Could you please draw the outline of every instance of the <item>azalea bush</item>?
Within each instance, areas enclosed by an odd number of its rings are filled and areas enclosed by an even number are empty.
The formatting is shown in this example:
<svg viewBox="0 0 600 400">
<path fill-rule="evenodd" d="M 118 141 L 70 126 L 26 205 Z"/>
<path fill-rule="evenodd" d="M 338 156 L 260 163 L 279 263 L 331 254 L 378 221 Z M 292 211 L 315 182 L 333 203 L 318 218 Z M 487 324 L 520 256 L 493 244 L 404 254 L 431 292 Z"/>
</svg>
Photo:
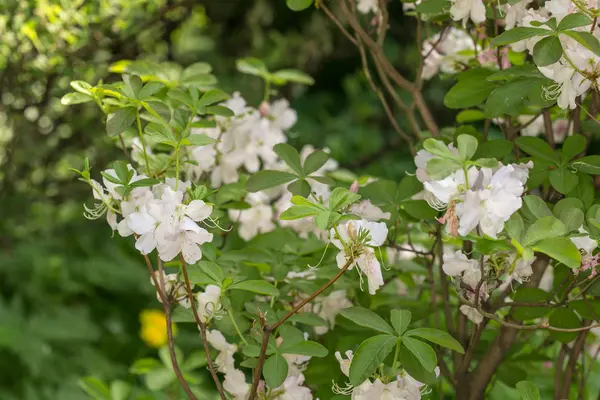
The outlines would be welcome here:
<svg viewBox="0 0 600 400">
<path fill-rule="evenodd" d="M 160 346 L 159 359 L 145 358 L 134 362 L 129 373 L 143 377 L 136 386 L 123 380 L 107 382 L 88 376 L 81 385 L 95 399 L 157 398 L 162 393 L 172 398 L 273 399 L 345 398 L 359 399 L 482 398 L 564 399 L 597 397 L 595 336 L 600 309 L 596 251 L 600 237 L 600 206 L 596 200 L 595 175 L 600 174 L 600 156 L 593 154 L 600 104 L 597 87 L 600 44 L 596 27 L 600 11 L 591 4 L 561 0 L 485 3 L 479 0 L 405 2 L 402 11 L 386 0 L 286 0 L 294 12 L 314 7 L 356 47 L 364 77 L 401 142 L 413 155 L 415 169 L 396 182 L 342 168 L 327 149 L 297 148 L 287 143 L 299 116 L 282 94 L 283 88 L 311 86 L 315 79 L 298 69 L 274 69 L 256 57 L 237 59 L 236 71 L 262 83 L 262 102 L 247 102 L 244 93 L 219 89 L 219 71 L 203 61 L 183 67 L 175 63 L 124 59 L 110 68 L 122 77 L 111 83 L 71 81 L 72 92 L 62 98 L 63 105 L 95 104 L 102 113 L 106 133 L 123 154 L 109 169 L 98 170 L 87 160 L 74 171 L 92 193 L 83 213 L 87 219 L 106 219 L 108 234 L 127 238 L 148 270 L 147 279 L 165 316 L 145 315 L 166 329 L 166 338 L 150 327 L 143 332 L 147 340 Z M 419 56 L 414 71 L 397 70 L 386 52 L 390 22 L 398 11 L 414 19 Z M 422 94 L 429 80 L 442 78 L 454 82 L 443 98 L 446 107 L 456 111 L 456 124 L 443 127 Z M 175 344 L 175 325 L 195 331 L 196 351 L 186 354 Z"/>
</svg>

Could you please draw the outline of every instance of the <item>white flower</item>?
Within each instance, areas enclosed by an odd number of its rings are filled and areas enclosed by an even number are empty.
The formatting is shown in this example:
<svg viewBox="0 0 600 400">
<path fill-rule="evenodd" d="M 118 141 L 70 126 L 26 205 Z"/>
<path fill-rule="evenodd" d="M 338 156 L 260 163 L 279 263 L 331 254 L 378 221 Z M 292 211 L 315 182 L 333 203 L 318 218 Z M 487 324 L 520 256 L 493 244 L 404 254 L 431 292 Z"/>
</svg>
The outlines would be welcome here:
<svg viewBox="0 0 600 400">
<path fill-rule="evenodd" d="M 550 0 L 544 3 L 544 7 L 547 11 L 551 13 L 552 17 L 556 18 L 558 23 L 567 15 L 577 10 L 575 4 L 570 0 Z"/>
<path fill-rule="evenodd" d="M 357 0 L 357 9 L 360 13 L 365 14 L 367 14 L 371 12 L 376 13 L 377 13 L 378 9 L 378 5 L 377 0 Z"/>
<path fill-rule="evenodd" d="M 523 0 L 513 5 L 507 4 L 504 7 L 506 12 L 505 21 L 505 29 L 509 30 L 513 28 L 519 24 L 527 14 L 527 7 L 532 0 Z"/>
<path fill-rule="evenodd" d="M 529 125 L 521 129 L 521 136 L 536 136 L 544 132 L 544 121 L 542 116 L 533 117 L 526 115 L 521 115 L 517 118 L 522 125 L 529 124 Z"/>
<path fill-rule="evenodd" d="M 239 228 L 238 232 L 240 236 L 247 241 L 259 234 L 269 232 L 275 229 L 275 225 L 273 222 L 274 215 L 272 206 L 269 204 L 263 204 L 259 201 L 252 201 L 248 195 L 246 201 L 252 205 L 251 208 L 240 210 L 229 210 L 229 215 L 232 220 L 239 223 Z"/>
<path fill-rule="evenodd" d="M 590 238 L 588 232 L 582 227 L 579 228 L 578 232 L 586 235 L 584 236 L 573 237 L 569 239 L 576 245 L 578 249 L 581 249 L 585 251 L 586 255 L 591 255 L 598 246 L 598 242 Z"/>
<path fill-rule="evenodd" d="M 202 322 L 206 322 L 210 316 L 219 310 L 220 302 L 221 290 L 218 286 L 212 285 L 207 285 L 204 292 L 197 293 L 198 309 L 198 313 L 200 318 Z"/>
<path fill-rule="evenodd" d="M 333 291 L 327 296 L 321 299 L 317 299 L 313 306 L 313 312 L 328 322 L 330 326 L 320 326 L 314 328 L 316 334 L 325 334 L 329 329 L 333 329 L 335 325 L 335 321 L 336 317 L 343 309 L 352 307 L 352 302 L 346 297 L 346 290 L 339 290 Z"/>
<path fill-rule="evenodd" d="M 351 205 L 349 209 L 350 212 L 357 215 L 363 219 L 370 221 L 378 221 L 382 219 L 389 219 L 392 215 L 388 212 L 384 212 L 378 207 L 372 204 L 370 200 L 365 200 Z"/>
<path fill-rule="evenodd" d="M 470 18 L 475 24 L 478 24 L 484 22 L 486 18 L 485 15 L 485 7 L 482 0 L 453 0 L 452 3 L 453 3 L 450 9 L 450 13 L 453 20 L 458 21 L 462 19 L 463 27 L 466 27 L 467 22 Z"/>
<path fill-rule="evenodd" d="M 589 81 L 585 81 L 570 64 L 563 62 L 558 62 L 546 67 L 538 67 L 539 70 L 548 78 L 556 82 L 556 84 L 546 89 L 547 96 L 557 99 L 557 105 L 563 109 L 569 108 L 573 110 L 576 106 L 576 98 L 585 92 L 589 87 Z"/>
<path fill-rule="evenodd" d="M 342 356 L 340 352 L 338 351 L 335 352 L 335 356 L 338 361 L 340 365 L 341 372 L 346 376 L 349 377 L 349 371 L 353 356 L 353 351 L 349 350 L 345 352 L 346 358 L 345 360 Z"/>
<path fill-rule="evenodd" d="M 477 309 L 474 308 L 467 305 L 463 305 L 460 307 L 460 311 L 470 320 L 474 323 L 476 324 L 480 324 L 483 320 L 483 316 L 479 313 Z"/>
<path fill-rule="evenodd" d="M 443 263 L 442 268 L 444 272 L 449 276 L 457 276 L 470 269 L 475 269 L 478 267 L 478 263 L 476 260 L 468 259 L 465 254 L 464 255 L 460 249 L 452 253 L 448 252 L 443 254 Z"/>
<path fill-rule="evenodd" d="M 223 389 L 229 393 L 233 398 L 235 400 L 247 400 L 248 396 L 250 393 L 250 385 L 246 381 L 245 376 L 243 372 L 237 369 L 233 369 L 226 373 L 225 378 L 223 382 Z"/>
<path fill-rule="evenodd" d="M 350 270 L 356 265 L 367 277 L 370 294 L 375 294 L 376 290 L 384 283 L 379 262 L 376 257 L 372 246 L 381 246 L 385 241 L 388 231 L 385 223 L 379 223 L 362 220 L 357 221 L 351 220 L 344 224 L 338 226 L 338 232 L 340 236 L 338 239 L 335 231 L 331 229 L 331 241 L 337 248 L 341 250 L 336 259 L 339 269 L 343 268 L 347 262 L 351 262 Z M 362 243 L 358 243 L 358 235 L 364 232 L 368 232 L 368 239 Z M 352 249 L 353 253 L 345 254 L 348 249 Z"/>
<path fill-rule="evenodd" d="M 272 399 L 276 400 L 312 400 L 313 398 L 312 394 L 310 389 L 304 386 L 302 386 L 304 382 L 304 377 L 301 373 L 299 376 L 288 376 L 285 380 L 282 385 L 275 389 L 274 393 L 283 392 Z"/>
<path fill-rule="evenodd" d="M 524 258 L 520 258 L 516 260 L 514 269 L 511 275 L 511 279 L 513 279 L 520 283 L 527 280 L 532 274 L 533 276 L 532 264 L 535 260 L 535 257 L 530 260 L 525 260 Z"/>
<path fill-rule="evenodd" d="M 237 350 L 237 345 L 229 344 L 221 332 L 217 330 L 213 330 L 211 331 L 207 331 L 206 336 L 207 341 L 217 350 L 220 352 L 215 361 L 219 372 L 226 374 L 235 370 L 234 361 L 233 356 Z"/>
</svg>

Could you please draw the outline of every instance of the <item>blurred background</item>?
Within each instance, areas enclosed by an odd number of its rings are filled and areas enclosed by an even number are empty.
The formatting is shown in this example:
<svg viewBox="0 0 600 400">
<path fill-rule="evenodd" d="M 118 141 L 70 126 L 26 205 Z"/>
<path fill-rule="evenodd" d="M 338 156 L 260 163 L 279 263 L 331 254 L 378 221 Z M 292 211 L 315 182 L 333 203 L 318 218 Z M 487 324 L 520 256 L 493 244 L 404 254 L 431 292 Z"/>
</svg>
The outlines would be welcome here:
<svg viewBox="0 0 600 400">
<path fill-rule="evenodd" d="M 111 82 L 110 64 L 123 59 L 167 60 L 186 65 L 199 61 L 210 62 L 223 90 L 240 90 L 252 105 L 259 105 L 263 88 L 260 79 L 237 73 L 234 60 L 250 55 L 264 60 L 269 69 L 298 68 L 315 77 L 314 87 L 285 86 L 278 95 L 288 98 L 300 117 L 290 133 L 290 142 L 299 147 L 306 144 L 329 148 L 343 168 L 397 180 L 414 168 L 411 156 L 397 137 L 362 74 L 357 51 L 316 8 L 299 13 L 290 12 L 283 0 L 3 0 L 0 4 L 0 400 L 75 400 L 87 398 L 77 383 L 82 376 L 93 375 L 105 380 L 128 379 L 128 368 L 137 358 L 155 355 L 163 339 L 152 331 L 153 314 L 146 310 L 158 307 L 143 262 L 127 238 L 113 237 L 105 220 L 89 221 L 83 217 L 83 203 L 91 201 L 91 192 L 68 168 L 81 167 L 83 158 L 88 157 L 96 174 L 121 154 L 104 132 L 103 115 L 93 103 L 67 107 L 59 103 L 73 79 Z M 417 60 L 413 19 L 402 16 L 402 2 L 392 3 L 390 32 L 386 50 L 395 66 L 410 77 Z M 450 82 L 435 80 L 427 84 L 426 96 L 440 122 L 453 122 L 440 103 Z M 196 333 L 180 334 L 177 343 L 187 351 L 196 346 Z"/>
</svg>

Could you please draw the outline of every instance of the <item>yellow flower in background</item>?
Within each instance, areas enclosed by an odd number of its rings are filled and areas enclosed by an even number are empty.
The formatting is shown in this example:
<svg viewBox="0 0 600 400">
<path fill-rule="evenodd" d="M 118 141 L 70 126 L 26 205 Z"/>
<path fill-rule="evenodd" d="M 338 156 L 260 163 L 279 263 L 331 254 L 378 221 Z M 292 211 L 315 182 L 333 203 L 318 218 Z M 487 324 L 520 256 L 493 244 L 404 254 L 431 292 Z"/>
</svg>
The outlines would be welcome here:
<svg viewBox="0 0 600 400">
<path fill-rule="evenodd" d="M 166 317 L 163 311 L 152 309 L 142 310 L 140 314 L 141 329 L 140 334 L 140 338 L 150 347 L 159 348 L 166 344 L 168 340 L 166 325 Z M 173 332 L 175 335 L 175 324 L 173 324 Z"/>
</svg>

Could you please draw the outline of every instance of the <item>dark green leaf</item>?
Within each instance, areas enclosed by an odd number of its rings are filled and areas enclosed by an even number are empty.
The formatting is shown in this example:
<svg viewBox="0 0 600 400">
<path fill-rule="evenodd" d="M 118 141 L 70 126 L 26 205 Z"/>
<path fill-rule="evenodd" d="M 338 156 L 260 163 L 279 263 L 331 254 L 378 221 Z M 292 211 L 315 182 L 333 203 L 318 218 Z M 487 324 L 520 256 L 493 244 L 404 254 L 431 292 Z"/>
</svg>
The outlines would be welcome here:
<svg viewBox="0 0 600 400">
<path fill-rule="evenodd" d="M 222 116 L 223 117 L 232 117 L 236 114 L 230 109 L 224 106 L 218 105 L 214 106 L 207 106 L 204 110 L 206 114 Z"/>
<path fill-rule="evenodd" d="M 300 196 L 307 197 L 310 195 L 311 191 L 311 187 L 309 183 L 304 179 L 298 179 L 287 186 L 288 191 L 294 195 L 298 195 Z"/>
<path fill-rule="evenodd" d="M 266 383 L 269 387 L 274 388 L 279 387 L 283 383 L 286 378 L 288 374 L 288 363 L 286 359 L 279 354 L 275 354 L 266 360 L 264 364 L 262 372 Z"/>
<path fill-rule="evenodd" d="M 391 314 L 390 316 L 391 322 L 395 330 L 398 335 L 402 335 L 406 330 L 411 320 L 412 316 L 410 311 L 406 310 L 391 310 Z"/>
<path fill-rule="evenodd" d="M 426 370 L 422 365 L 418 359 L 405 347 L 401 345 L 399 355 L 399 360 L 402 366 L 410 376 L 421 382 L 432 385 L 436 383 L 437 379 L 435 373 Z"/>
<path fill-rule="evenodd" d="M 287 346 L 285 340 L 280 347 L 278 351 L 282 354 L 291 354 L 308 356 L 317 357 L 324 357 L 328 355 L 328 350 L 323 346 L 317 342 L 305 340 L 297 343 L 293 343 Z"/>
<path fill-rule="evenodd" d="M 394 335 L 395 331 L 385 320 L 375 313 L 367 309 L 360 307 L 352 307 L 341 310 L 341 315 L 355 323 L 361 326 L 373 329 L 377 331 Z"/>
<path fill-rule="evenodd" d="M 416 6 L 415 11 L 419 13 L 426 14 L 438 14 L 442 13 L 450 7 L 451 3 L 447 0 L 425 0 Z"/>
<path fill-rule="evenodd" d="M 565 141 L 562 148 L 562 153 L 561 158 L 564 163 L 570 160 L 585 150 L 587 142 L 586 138 L 582 135 L 574 135 L 568 137 Z"/>
<path fill-rule="evenodd" d="M 504 31 L 503 33 L 492 39 L 491 44 L 494 46 L 498 46 L 505 45 L 517 42 L 526 39 L 537 36 L 544 36 L 548 35 L 552 33 L 550 30 L 541 28 L 520 27 L 516 27 L 509 30 Z"/>
<path fill-rule="evenodd" d="M 564 224 L 560 220 L 553 216 L 548 216 L 540 218 L 529 227 L 525 236 L 523 244 L 527 246 L 534 244 L 543 239 L 562 236 L 566 234 L 567 230 Z"/>
<path fill-rule="evenodd" d="M 127 128 L 131 127 L 133 123 L 136 119 L 136 113 L 137 111 L 135 107 L 126 107 L 120 109 L 115 112 L 108 115 L 106 123 L 106 128 L 108 136 L 116 136 L 124 132 Z"/>
<path fill-rule="evenodd" d="M 349 376 L 351 384 L 356 387 L 362 383 L 377 370 L 378 367 L 392 351 L 398 339 L 394 336 L 390 335 L 380 335 L 369 338 L 361 343 L 353 357 L 350 367 Z"/>
<path fill-rule="evenodd" d="M 558 156 L 548 143 L 541 139 L 536 137 L 525 137 L 519 137 L 516 141 L 517 146 L 526 153 L 552 163 L 558 165 L 559 161 Z"/>
<path fill-rule="evenodd" d="M 449 90 L 444 98 L 444 104 L 445 106 L 453 109 L 473 107 L 483 103 L 491 92 L 497 87 L 496 83 L 487 81 L 485 78 L 492 73 L 487 70 L 483 70 L 472 79 L 463 79 L 461 80 Z"/>
<path fill-rule="evenodd" d="M 272 285 L 268 282 L 263 280 L 249 280 L 240 282 L 231 285 L 228 289 L 234 289 L 248 291 L 260 294 L 266 295 L 275 296 L 279 294 L 279 290 Z"/>
<path fill-rule="evenodd" d="M 485 141 L 479 145 L 477 151 L 473 157 L 474 159 L 485 158 L 494 158 L 498 160 L 501 160 L 509 154 L 510 154 L 513 148 L 513 143 L 505 139 L 497 139 L 495 140 Z"/>
<path fill-rule="evenodd" d="M 309 155 L 306 159 L 304 163 L 303 168 L 305 176 L 309 175 L 316 171 L 324 165 L 331 156 L 327 153 L 320 150 L 316 150 Z"/>
<path fill-rule="evenodd" d="M 534 288 L 520 287 L 516 292 L 513 299 L 515 302 L 526 303 L 542 303 L 547 301 L 550 294 L 539 288 Z M 512 307 L 512 315 L 519 320 L 526 320 L 543 317 L 551 310 L 547 307 L 519 307 Z"/>
<path fill-rule="evenodd" d="M 571 166 L 577 170 L 589 174 L 596 175 L 600 175 L 600 155 L 589 155 L 591 156 L 586 156 L 578 159 L 572 162 Z"/>
<path fill-rule="evenodd" d="M 570 170 L 561 168 L 553 170 L 549 172 L 549 180 L 552 185 L 558 192 L 563 194 L 567 194 L 573 190 L 577 185 L 579 181 L 578 175 Z"/>
<path fill-rule="evenodd" d="M 300 323 L 311 326 L 329 326 L 329 323 L 325 320 L 317 315 L 309 312 L 300 312 L 296 314 L 289 318 L 289 322 L 295 322 Z"/>
<path fill-rule="evenodd" d="M 464 350 L 460 343 L 449 334 L 443 331 L 435 329 L 429 328 L 417 328 L 406 332 L 403 337 L 412 336 L 416 336 L 450 349 L 462 354 L 464 354 Z"/>
<path fill-rule="evenodd" d="M 556 63 L 562 57 L 563 49 L 559 38 L 554 36 L 550 36 L 542 39 L 536 43 L 533 49 L 533 57 L 535 64 L 542 67 Z"/>
<path fill-rule="evenodd" d="M 230 95 L 223 91 L 218 89 L 212 89 L 203 94 L 203 95 L 200 99 L 198 105 L 200 107 L 204 107 L 218 103 L 226 100 L 230 98 Z"/>
<path fill-rule="evenodd" d="M 437 357 L 433 348 L 429 345 L 421 341 L 405 335 L 402 338 L 402 346 L 407 348 L 419 361 L 424 368 L 428 371 L 433 372 L 437 364 Z"/>
<path fill-rule="evenodd" d="M 593 34 L 588 32 L 570 31 L 562 31 L 561 34 L 565 34 L 569 36 L 594 53 L 595 55 L 600 56 L 600 43 L 598 39 Z"/>
<path fill-rule="evenodd" d="M 273 149 L 278 156 L 295 172 L 300 176 L 304 176 L 303 174 L 303 170 L 300 156 L 296 149 L 290 145 L 286 143 L 276 144 Z"/>
<path fill-rule="evenodd" d="M 554 327 L 570 329 L 579 328 L 582 326 L 581 322 L 578 316 L 571 309 L 564 307 L 554 309 L 549 318 L 549 324 Z M 563 343 L 567 343 L 577 338 L 578 334 L 577 332 L 563 332 L 551 331 L 551 337 Z"/>
<path fill-rule="evenodd" d="M 558 25 L 557 29 L 560 31 L 591 25 L 593 21 L 583 13 L 573 13 L 567 15 L 562 19 Z"/>
</svg>

